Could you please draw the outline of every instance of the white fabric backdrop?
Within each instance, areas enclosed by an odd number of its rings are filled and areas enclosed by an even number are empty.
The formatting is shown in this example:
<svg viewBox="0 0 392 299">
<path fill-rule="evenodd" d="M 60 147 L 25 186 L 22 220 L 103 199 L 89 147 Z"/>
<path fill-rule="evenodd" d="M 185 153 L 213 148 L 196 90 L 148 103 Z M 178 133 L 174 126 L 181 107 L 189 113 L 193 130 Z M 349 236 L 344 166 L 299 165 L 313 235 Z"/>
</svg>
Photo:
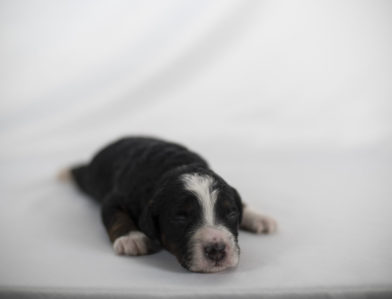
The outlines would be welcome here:
<svg viewBox="0 0 392 299">
<path fill-rule="evenodd" d="M 392 2 L 385 1 L 10 1 L 0 3 L 0 185 L 2 196 L 0 203 L 0 287 L 65 288 L 69 289 L 102 288 L 109 292 L 117 288 L 144 292 L 154 278 L 153 286 L 166 290 L 169 296 L 190 290 L 212 295 L 243 294 L 284 294 L 293 289 L 321 293 L 325 290 L 392 290 L 391 186 L 392 120 Z M 245 200 L 277 217 L 282 228 L 277 236 L 260 239 L 245 233 L 242 238 L 242 260 L 239 269 L 233 272 L 205 277 L 185 274 L 166 253 L 127 262 L 113 256 L 99 222 L 98 209 L 69 186 L 60 185 L 53 180 L 54 174 L 62 167 L 88 158 L 101 145 L 120 136 L 131 134 L 156 135 L 184 143 L 204 155 L 219 172 L 241 191 Z"/>
</svg>

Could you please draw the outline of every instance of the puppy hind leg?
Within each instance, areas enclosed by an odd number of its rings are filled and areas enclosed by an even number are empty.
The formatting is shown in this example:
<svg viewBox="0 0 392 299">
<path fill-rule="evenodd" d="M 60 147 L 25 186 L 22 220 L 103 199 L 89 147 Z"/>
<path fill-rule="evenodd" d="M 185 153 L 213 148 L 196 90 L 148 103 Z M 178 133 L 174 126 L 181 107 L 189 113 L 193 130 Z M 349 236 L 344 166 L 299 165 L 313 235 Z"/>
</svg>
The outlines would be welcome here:
<svg viewBox="0 0 392 299">
<path fill-rule="evenodd" d="M 117 207 L 111 203 L 104 203 L 102 210 L 103 221 L 110 239 L 113 244 L 114 251 L 119 255 L 127 255 L 134 256 L 151 254 L 159 250 L 159 246 L 138 229 L 135 224 L 130 215 L 118 207 Z"/>
</svg>

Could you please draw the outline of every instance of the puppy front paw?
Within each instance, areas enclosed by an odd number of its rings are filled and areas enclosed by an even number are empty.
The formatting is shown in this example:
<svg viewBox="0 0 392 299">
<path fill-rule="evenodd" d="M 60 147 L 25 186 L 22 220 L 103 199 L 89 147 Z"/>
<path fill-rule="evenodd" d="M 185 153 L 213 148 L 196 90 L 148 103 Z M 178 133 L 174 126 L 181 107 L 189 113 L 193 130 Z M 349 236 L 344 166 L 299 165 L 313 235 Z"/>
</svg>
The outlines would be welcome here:
<svg viewBox="0 0 392 299">
<path fill-rule="evenodd" d="M 277 223 L 273 218 L 263 215 L 260 214 L 253 211 L 248 208 L 244 209 L 243 218 L 241 225 L 241 229 L 242 228 L 249 231 L 260 234 L 262 233 L 266 234 L 270 234 L 276 232 L 277 228 Z"/>
<path fill-rule="evenodd" d="M 113 244 L 114 251 L 119 255 L 128 255 L 132 256 L 143 255 L 149 254 L 152 248 L 152 243 L 150 239 L 143 233 L 139 231 L 132 231 L 126 235 L 120 237 L 115 240 Z"/>
</svg>

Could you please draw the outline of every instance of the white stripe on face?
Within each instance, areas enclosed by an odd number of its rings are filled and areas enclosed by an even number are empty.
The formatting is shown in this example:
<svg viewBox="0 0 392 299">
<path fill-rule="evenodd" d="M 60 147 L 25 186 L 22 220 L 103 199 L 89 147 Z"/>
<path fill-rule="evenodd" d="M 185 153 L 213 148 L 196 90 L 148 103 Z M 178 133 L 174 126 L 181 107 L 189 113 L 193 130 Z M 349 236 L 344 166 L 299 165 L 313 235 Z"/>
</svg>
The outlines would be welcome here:
<svg viewBox="0 0 392 299">
<path fill-rule="evenodd" d="M 212 188 L 214 181 L 212 177 L 207 175 L 193 174 L 185 174 L 181 177 L 185 185 L 185 189 L 193 193 L 197 198 L 202 208 L 203 218 L 204 225 L 208 225 L 212 226 L 215 225 L 214 207 L 217 199 L 218 191 Z"/>
</svg>

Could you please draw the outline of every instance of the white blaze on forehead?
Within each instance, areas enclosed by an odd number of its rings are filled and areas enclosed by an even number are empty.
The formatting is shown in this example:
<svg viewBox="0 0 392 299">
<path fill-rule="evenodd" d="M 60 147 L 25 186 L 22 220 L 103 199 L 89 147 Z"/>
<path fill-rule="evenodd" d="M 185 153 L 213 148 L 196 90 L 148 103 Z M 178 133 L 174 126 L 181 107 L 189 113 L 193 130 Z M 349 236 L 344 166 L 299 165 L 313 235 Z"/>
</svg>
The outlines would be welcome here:
<svg viewBox="0 0 392 299">
<path fill-rule="evenodd" d="M 214 225 L 215 223 L 214 209 L 215 203 L 217 199 L 218 190 L 213 190 L 213 186 L 214 180 L 211 176 L 207 175 L 201 175 L 196 173 L 194 174 L 185 174 L 181 177 L 185 185 L 185 189 L 191 192 L 196 196 L 199 201 L 202 208 L 204 219 L 205 225 Z"/>
</svg>

